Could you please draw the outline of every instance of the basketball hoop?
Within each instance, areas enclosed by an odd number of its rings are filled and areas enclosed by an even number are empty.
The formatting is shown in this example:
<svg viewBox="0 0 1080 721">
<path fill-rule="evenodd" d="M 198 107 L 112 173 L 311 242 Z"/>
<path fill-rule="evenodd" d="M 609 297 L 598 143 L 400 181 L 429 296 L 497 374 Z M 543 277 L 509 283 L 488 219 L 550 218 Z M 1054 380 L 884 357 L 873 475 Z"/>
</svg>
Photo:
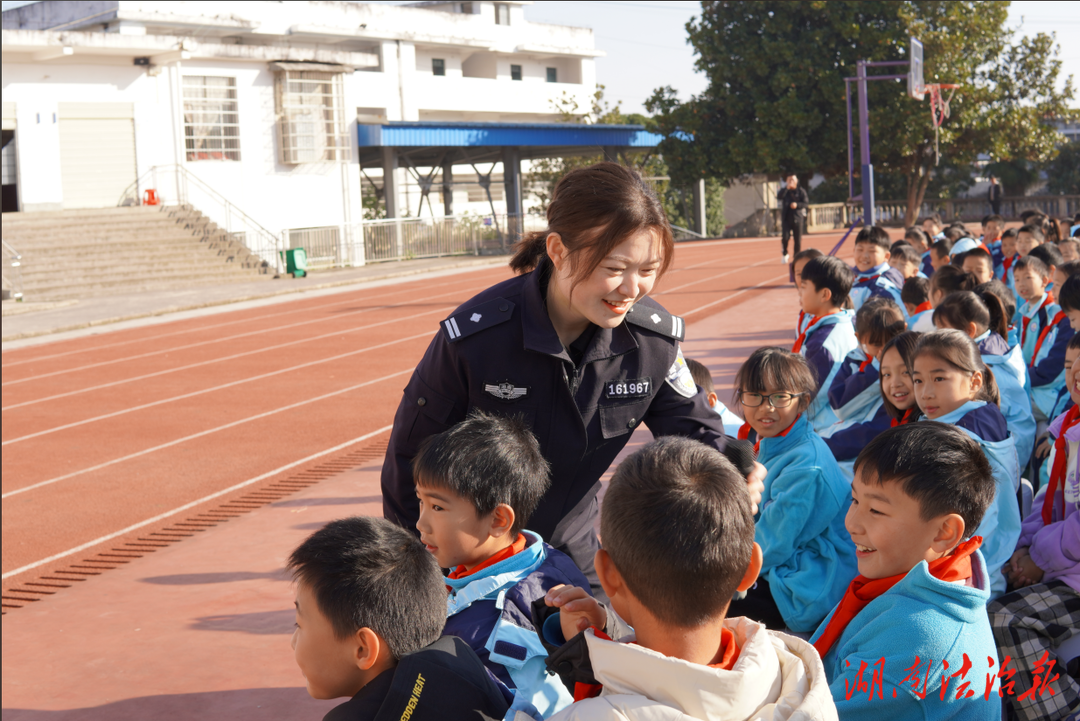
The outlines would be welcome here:
<svg viewBox="0 0 1080 721">
<path fill-rule="evenodd" d="M 930 94 L 932 120 L 935 132 L 935 165 L 939 164 L 940 157 L 939 150 L 939 128 L 950 115 L 950 103 L 959 85 L 955 84 L 928 84 L 921 87 Z M 943 98 L 941 90 L 949 90 L 948 97 Z"/>
</svg>

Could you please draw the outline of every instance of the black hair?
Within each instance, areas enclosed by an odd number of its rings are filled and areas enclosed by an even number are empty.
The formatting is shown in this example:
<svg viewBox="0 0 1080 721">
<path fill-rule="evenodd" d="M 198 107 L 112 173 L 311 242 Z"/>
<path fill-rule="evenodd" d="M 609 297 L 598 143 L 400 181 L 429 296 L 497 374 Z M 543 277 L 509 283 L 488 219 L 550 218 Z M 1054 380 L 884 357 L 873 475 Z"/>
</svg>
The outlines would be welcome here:
<svg viewBox="0 0 1080 721">
<path fill-rule="evenodd" d="M 920 225 L 924 224 L 927 221 L 932 221 L 936 226 L 941 227 L 942 225 L 942 220 L 939 214 L 934 213 L 924 217 L 921 222 L 920 220 Z"/>
<path fill-rule="evenodd" d="M 996 223 L 1000 225 L 1003 225 L 1005 221 L 1001 215 L 997 214 L 991 214 L 984 217 L 981 224 L 984 228 L 991 223 Z"/>
<path fill-rule="evenodd" d="M 901 291 L 901 300 L 906 304 L 917 306 L 921 305 L 929 300 L 929 291 L 930 281 L 926 278 L 915 276 L 905 280 L 904 285 Z"/>
<path fill-rule="evenodd" d="M 1032 269 L 1041 277 L 1049 277 L 1050 273 L 1049 269 L 1042 259 L 1032 253 L 1018 260 L 1013 266 L 1014 273 L 1024 269 Z"/>
<path fill-rule="evenodd" d="M 862 243 L 870 243 L 879 247 L 887 251 L 890 249 L 890 241 L 889 236 L 886 230 L 880 226 L 876 226 L 863 227 L 856 236 L 855 245 Z"/>
<path fill-rule="evenodd" d="M 1080 255 L 1080 241 L 1073 237 L 1064 238 L 1057 243 L 1059 250 L 1064 245 L 1068 245 L 1074 248 L 1074 252 Z"/>
<path fill-rule="evenodd" d="M 394 660 L 431 644 L 440 637 L 446 620 L 446 594 L 443 576 L 433 555 L 408 531 L 382 518 L 352 517 L 332 521 L 311 535 L 293 551 L 286 564 L 294 579 L 312 592 L 320 611 L 331 624 L 337 638 L 346 639 L 362 628 L 369 628 L 385 642 Z"/>
<path fill-rule="evenodd" d="M 1080 274 L 1080 260 L 1064 262 L 1057 266 L 1057 270 L 1062 273 L 1067 277 L 1074 275 Z"/>
<path fill-rule="evenodd" d="M 965 331 L 968 324 L 974 322 L 978 330 L 977 336 L 988 329 L 1004 338 L 1007 338 L 1009 317 L 1005 316 L 1005 309 L 999 297 L 991 292 L 980 293 L 973 291 L 957 291 L 947 295 L 933 312 L 933 320 L 940 320 L 948 327 Z"/>
<path fill-rule="evenodd" d="M 736 374 L 734 402 L 741 406 L 739 395 L 741 391 L 765 393 L 771 388 L 800 394 L 799 401 L 800 408 L 804 410 L 811 404 L 819 388 L 820 379 L 816 379 L 816 371 L 808 365 L 803 356 L 778 347 L 768 347 L 757 348 L 742 365 Z"/>
<path fill-rule="evenodd" d="M 965 523 L 964 539 L 974 534 L 993 500 L 996 491 L 992 468 L 980 446 L 961 429 L 953 425 L 930 420 L 898 426 L 882 432 L 863 449 L 854 463 L 854 471 L 865 484 L 878 486 L 892 482 L 899 483 L 903 493 L 919 503 L 921 520 L 928 521 L 949 513 L 959 514 Z"/>
<path fill-rule="evenodd" d="M 913 367 L 913 355 L 921 333 L 913 331 L 906 331 L 890 339 L 883 347 L 879 362 L 883 361 L 885 355 L 889 350 L 894 349 L 898 352 L 910 374 Z M 892 403 L 884 386 L 884 377 L 879 375 L 879 388 L 882 395 L 884 408 L 890 417 L 898 420 L 902 418 L 905 412 L 900 410 Z M 916 404 L 913 408 L 916 414 L 920 411 Z"/>
<path fill-rule="evenodd" d="M 1030 208 L 1023 211 L 1019 214 L 1019 219 L 1020 217 L 1022 223 L 1026 225 L 1028 222 L 1028 220 L 1034 216 L 1038 216 L 1042 215 L 1041 211 L 1034 209 L 1030 209 Z"/>
<path fill-rule="evenodd" d="M 913 362 L 923 355 L 933 355 L 962 372 L 971 374 L 978 372 L 982 374 L 983 384 L 976 398 L 1000 406 L 1000 395 L 993 372 L 985 363 L 975 342 L 965 332 L 955 329 L 940 329 L 922 335 L 912 358 Z"/>
<path fill-rule="evenodd" d="M 921 263 L 921 257 L 914 247 L 906 243 L 893 249 L 891 253 L 890 262 L 895 259 L 897 260 L 901 259 L 906 262 L 919 267 Z"/>
<path fill-rule="evenodd" d="M 825 255 L 821 250 L 814 248 L 809 248 L 800 251 L 793 256 L 792 261 L 793 264 L 801 260 L 810 260 Z"/>
<path fill-rule="evenodd" d="M 931 249 L 934 253 L 936 257 L 940 258 L 949 257 L 953 242 L 947 238 L 935 241 L 931 246 Z"/>
<path fill-rule="evenodd" d="M 811 282 L 817 291 L 827 288 L 831 291 L 831 304 L 836 308 L 842 307 L 844 302 L 849 296 L 854 280 L 854 275 L 848 265 L 835 256 L 822 256 L 811 259 L 801 270 L 801 279 Z"/>
<path fill-rule="evenodd" d="M 1002 241 L 1006 238 L 1016 238 L 1018 235 L 1018 228 L 1009 228 L 1004 230 L 1002 234 Z"/>
<path fill-rule="evenodd" d="M 911 227 L 906 229 L 905 234 L 905 240 L 910 241 L 914 240 L 921 247 L 925 249 L 929 248 L 931 243 L 930 236 L 920 228 L 916 227 Z"/>
<path fill-rule="evenodd" d="M 974 275 L 965 272 L 959 267 L 952 265 L 946 265 L 936 271 L 930 278 L 930 291 L 936 291 L 946 294 L 960 290 L 971 290 L 979 283 Z"/>
<path fill-rule="evenodd" d="M 855 319 L 855 328 L 860 341 L 872 345 L 883 345 L 897 335 L 907 330 L 903 312 L 892 298 L 875 297 L 867 300 L 857 312 Z"/>
<path fill-rule="evenodd" d="M 687 358 L 685 360 L 695 384 L 704 390 L 706 394 L 715 392 L 714 383 L 710 372 L 706 366 L 695 359 Z"/>
<path fill-rule="evenodd" d="M 965 227 L 961 226 L 951 225 L 945 231 L 945 235 L 947 240 L 954 244 L 960 239 L 971 236 Z"/>
<path fill-rule="evenodd" d="M 1070 275 L 1056 294 L 1058 303 L 1064 311 L 1080 311 L 1080 275 Z M 1076 334 L 1080 337 L 1080 332 Z"/>
<path fill-rule="evenodd" d="M 1033 237 L 1041 245 L 1045 240 L 1045 236 L 1041 226 L 1030 224 L 1026 224 L 1019 229 L 1017 233 L 1027 233 Z"/>
<path fill-rule="evenodd" d="M 1080 349 L 1080 333 L 1073 333 L 1075 334 L 1071 337 L 1067 346 L 1068 349 Z"/>
<path fill-rule="evenodd" d="M 963 261 L 970 257 L 979 257 L 984 258 L 993 262 L 993 258 L 990 252 L 983 246 L 978 246 L 961 254 L 961 266 Z"/>
<path fill-rule="evenodd" d="M 1057 268 L 1061 266 L 1063 262 L 1062 254 L 1055 244 L 1051 243 L 1045 243 L 1035 247 L 1030 251 L 1029 256 L 1033 256 L 1039 258 L 1046 265 L 1049 273 L 1050 267 Z"/>
<path fill-rule="evenodd" d="M 721 452 L 698 441 L 678 436 L 666 436 L 652 442 L 620 462 L 607 488 L 601 514 L 601 533 L 604 548 L 635 598 L 657 619 L 680 628 L 695 628 L 723 614 L 752 560 L 754 537 L 754 523 L 745 479 Z"/>
<path fill-rule="evenodd" d="M 524 420 L 518 416 L 501 416 L 474 409 L 467 418 L 446 431 L 429 437 L 421 445 L 413 461 L 413 474 L 416 484 L 425 488 L 443 488 L 471 502 L 480 518 L 492 513 L 498 505 L 505 504 L 514 510 L 515 520 L 510 532 L 516 535 L 527 523 L 550 484 L 549 465 L 541 451 L 539 443 Z"/>
<path fill-rule="evenodd" d="M 889 250 L 890 254 L 896 251 L 897 248 L 904 246 L 912 246 L 906 239 L 902 239 L 891 243 Z"/>
<path fill-rule="evenodd" d="M 1000 280 L 995 278 L 972 289 L 978 295 L 986 301 L 986 294 L 991 294 L 997 297 L 1001 304 L 1003 310 L 1007 325 L 1011 325 L 1011 320 L 1016 310 L 1015 296 L 1009 288 Z"/>
</svg>

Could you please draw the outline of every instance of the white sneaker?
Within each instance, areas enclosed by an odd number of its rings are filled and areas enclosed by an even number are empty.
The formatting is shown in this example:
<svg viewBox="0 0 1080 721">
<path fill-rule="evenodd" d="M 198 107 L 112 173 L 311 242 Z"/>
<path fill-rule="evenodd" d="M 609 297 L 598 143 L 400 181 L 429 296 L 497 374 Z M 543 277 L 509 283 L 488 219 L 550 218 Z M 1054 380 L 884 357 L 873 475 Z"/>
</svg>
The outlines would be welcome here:
<svg viewBox="0 0 1080 721">
<path fill-rule="evenodd" d="M 789 254 L 785 253 L 783 256 L 783 263 L 786 264 L 790 264 L 790 258 Z"/>
</svg>

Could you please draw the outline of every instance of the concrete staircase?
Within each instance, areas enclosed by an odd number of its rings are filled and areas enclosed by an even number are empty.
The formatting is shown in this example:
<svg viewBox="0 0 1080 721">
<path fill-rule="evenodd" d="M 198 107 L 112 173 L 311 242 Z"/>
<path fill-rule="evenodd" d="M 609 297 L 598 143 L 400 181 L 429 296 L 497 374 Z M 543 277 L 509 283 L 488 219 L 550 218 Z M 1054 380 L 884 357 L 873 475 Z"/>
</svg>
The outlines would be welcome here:
<svg viewBox="0 0 1080 721">
<path fill-rule="evenodd" d="M 191 206 L 139 206 L 127 207 L 2 214 L 2 232 L 5 242 L 22 253 L 22 290 L 26 301 L 61 300 L 144 291 L 186 288 L 200 284 L 214 284 L 275 278 L 275 269 L 238 242 L 229 240 L 225 232 Z"/>
</svg>

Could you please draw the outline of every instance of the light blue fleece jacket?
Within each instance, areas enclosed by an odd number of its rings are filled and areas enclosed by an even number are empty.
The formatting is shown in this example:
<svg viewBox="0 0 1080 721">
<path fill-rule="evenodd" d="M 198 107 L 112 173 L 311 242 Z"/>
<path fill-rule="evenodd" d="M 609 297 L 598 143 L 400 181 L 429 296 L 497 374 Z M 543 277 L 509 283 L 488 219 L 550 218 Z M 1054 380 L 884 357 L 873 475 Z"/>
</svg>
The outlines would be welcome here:
<svg viewBox="0 0 1080 721">
<path fill-rule="evenodd" d="M 761 439 L 758 459 L 768 470 L 764 483 L 765 488 L 756 521 L 755 540 L 762 548 L 764 559 L 762 571 L 781 614 L 790 630 L 803 633 L 812 631 L 826 614 L 837 604 L 857 572 L 853 543 L 843 523 L 851 499 L 850 484 L 844 477 L 827 445 L 816 435 L 803 413 L 795 422 L 786 436 Z"/>
<path fill-rule="evenodd" d="M 926 561 L 920 561 L 905 577 L 859 612 L 822 659 L 839 716 L 844 721 L 1000 721 L 1001 703 L 994 683 L 988 700 L 984 699 L 985 674 L 1000 670 L 998 656 L 985 607 L 989 599 L 987 569 L 980 550 L 972 554 L 972 586 L 942 581 L 931 576 Z M 881 696 L 870 697 L 872 682 L 882 663 Z M 965 655 L 972 664 L 964 679 L 949 677 L 963 668 Z M 967 682 L 972 698 L 955 698 L 961 684 Z M 913 679 L 903 682 L 919 661 L 917 688 L 912 688 Z M 814 643 L 826 628 L 831 612 L 810 640 Z M 942 701 L 942 675 L 949 682 Z M 860 669 L 863 686 L 853 688 L 859 681 Z M 943 660 L 948 661 L 948 670 L 944 671 Z"/>
<path fill-rule="evenodd" d="M 1028 385 L 1027 368 L 1019 346 L 1008 347 L 1007 340 L 988 330 L 974 339 L 984 362 L 993 372 L 1000 396 L 1002 412 L 1015 442 L 1018 461 L 1023 465 L 1030 459 L 1035 442 L 1036 426 L 1027 389 Z"/>
<path fill-rule="evenodd" d="M 838 419 L 830 406 L 828 392 L 832 382 L 848 354 L 858 347 L 854 329 L 854 312 L 849 310 L 840 310 L 834 313 L 817 319 L 807 327 L 804 342 L 799 352 L 803 355 L 818 381 L 818 392 L 807 412 L 815 430 L 821 430 L 835 423 Z"/>
</svg>

